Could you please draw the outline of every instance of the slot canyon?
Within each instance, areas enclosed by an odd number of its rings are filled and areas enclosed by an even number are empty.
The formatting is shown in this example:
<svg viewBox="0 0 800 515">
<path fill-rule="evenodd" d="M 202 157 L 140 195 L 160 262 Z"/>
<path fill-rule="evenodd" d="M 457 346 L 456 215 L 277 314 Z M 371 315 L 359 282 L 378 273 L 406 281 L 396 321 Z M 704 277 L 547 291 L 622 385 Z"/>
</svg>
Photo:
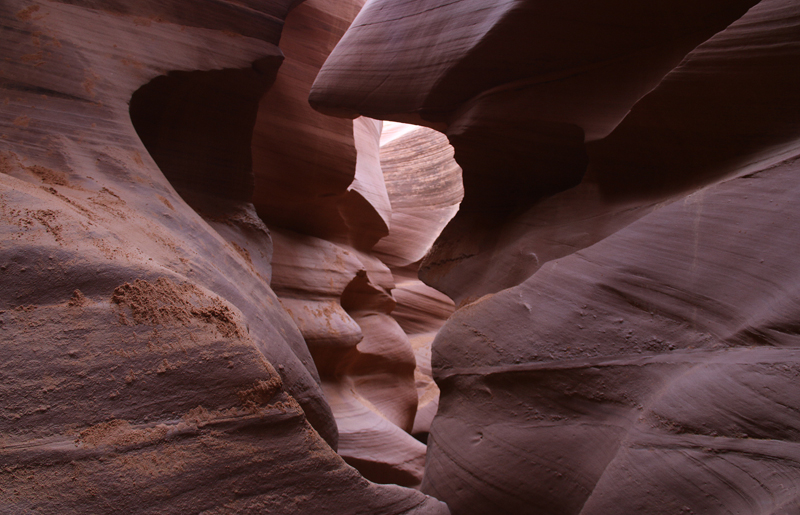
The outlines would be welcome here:
<svg viewBox="0 0 800 515">
<path fill-rule="evenodd" d="M 562 515 L 800 515 L 800 234 L 800 93 L 800 2 L 788 0 L 102 0 L 1 0 L 0 22 L 0 514 Z"/>
</svg>

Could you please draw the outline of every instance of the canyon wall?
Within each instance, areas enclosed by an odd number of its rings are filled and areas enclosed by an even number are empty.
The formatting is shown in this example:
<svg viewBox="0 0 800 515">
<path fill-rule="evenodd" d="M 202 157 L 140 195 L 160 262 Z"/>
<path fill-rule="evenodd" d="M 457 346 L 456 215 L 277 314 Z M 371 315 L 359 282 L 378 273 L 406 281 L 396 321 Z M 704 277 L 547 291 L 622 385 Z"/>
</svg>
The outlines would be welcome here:
<svg viewBox="0 0 800 515">
<path fill-rule="evenodd" d="M 194 1 L 7 0 L 0 5 L 0 467 L 0 511 L 12 513 L 244 513 L 408 515 L 690 513 L 794 514 L 800 510 L 800 369 L 797 208 L 800 143 L 800 6 L 788 0 L 545 2 L 534 0 L 202 0 Z"/>
<path fill-rule="evenodd" d="M 800 422 L 797 261 L 795 192 L 800 138 L 798 5 L 785 0 L 730 2 L 557 2 L 396 1 L 376 0 L 366 5 L 318 75 L 309 100 L 322 112 L 347 117 L 362 115 L 426 125 L 446 134 L 463 169 L 465 196 L 461 208 L 420 266 L 422 280 L 453 298 L 459 307 L 433 342 L 433 374 L 442 392 L 431 430 L 423 491 L 447 502 L 453 514 L 794 513 L 800 510 Z"/>
<path fill-rule="evenodd" d="M 455 213 L 461 198 L 460 168 L 455 164 L 451 147 L 440 133 L 419 127 L 394 144 L 381 149 L 382 122 L 362 116 L 353 120 L 329 117 L 313 110 L 306 100 L 317 73 L 362 4 L 357 2 L 344 9 L 326 2 L 310 0 L 295 9 L 287 18 L 280 44 L 286 55 L 273 86 L 261 99 L 253 134 L 254 205 L 259 215 L 271 229 L 274 246 L 272 288 L 304 337 L 321 377 L 321 384 L 338 426 L 338 453 L 371 481 L 419 487 L 423 475 L 426 446 L 411 435 L 412 431 L 426 432 L 436 408 L 436 388 L 429 371 L 431 337 L 452 311 L 452 301 L 416 280 L 416 267 L 443 227 Z M 414 329 L 394 318 L 400 292 L 401 309 L 420 313 L 428 325 L 421 339 Z M 398 288 L 396 275 L 411 266 L 411 277 Z M 318 53 L 307 52 L 308 41 L 321 41 Z M 420 402 L 426 421 L 414 426 Z M 411 154 L 418 156 L 416 163 L 408 161 Z M 417 354 L 423 367 L 417 368 Z"/>
<path fill-rule="evenodd" d="M 371 241 L 387 233 L 390 203 L 380 176 L 378 141 L 380 122 L 331 119 L 299 107 L 295 118 L 270 116 L 276 102 L 289 112 L 305 102 L 301 84 L 312 82 L 318 67 L 361 7 L 359 2 L 340 3 L 281 1 L 120 2 L 8 0 L 0 5 L 0 317 L 0 466 L 0 511 L 11 513 L 320 513 L 447 514 L 446 505 L 409 488 L 371 483 L 333 452 L 348 445 L 346 431 L 340 432 L 324 385 L 325 369 L 316 366 L 303 332 L 275 292 L 288 283 L 283 257 L 313 246 L 318 260 L 331 255 L 343 289 L 351 285 L 353 305 L 387 325 L 392 274 L 380 261 L 363 253 Z M 314 236 L 291 233 L 306 230 L 290 199 L 273 183 L 278 175 L 298 177 L 301 172 L 312 173 L 314 192 L 330 201 L 311 214 L 331 222 Z M 410 431 L 417 402 L 413 353 L 407 341 L 401 359 L 386 359 L 390 366 L 404 369 L 405 400 L 397 416 Z M 278 225 L 274 245 L 265 221 L 276 223 L 264 201 L 272 193 L 298 225 Z M 327 239 L 350 238 L 353 251 L 324 251 Z M 324 274 L 319 303 L 340 286 Z M 318 140 L 286 150 L 314 125 Z M 332 171 L 329 181 L 306 160 L 316 160 Z M 363 354 L 368 374 L 382 375 Z M 366 332 L 352 320 L 342 329 Z"/>
</svg>

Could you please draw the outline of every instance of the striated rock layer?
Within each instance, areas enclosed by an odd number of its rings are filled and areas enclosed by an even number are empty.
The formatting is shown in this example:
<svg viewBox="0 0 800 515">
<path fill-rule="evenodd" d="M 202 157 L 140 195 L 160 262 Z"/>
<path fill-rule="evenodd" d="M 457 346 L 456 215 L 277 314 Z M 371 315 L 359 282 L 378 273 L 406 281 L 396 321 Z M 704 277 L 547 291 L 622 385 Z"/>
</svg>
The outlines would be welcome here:
<svg viewBox="0 0 800 515">
<path fill-rule="evenodd" d="M 788 513 L 797 508 L 800 473 L 795 441 L 800 425 L 797 402 L 798 342 L 792 326 L 799 307 L 792 289 L 797 250 L 791 222 L 797 163 L 793 162 L 700 191 L 650 215 L 588 249 L 548 263 L 524 284 L 485 298 L 457 312 L 434 343 L 434 369 L 443 397 L 433 428 L 425 490 L 447 500 L 454 513 L 496 513 L 497 508 L 525 513 L 675 513 L 687 507 L 697 513 L 755 512 Z M 512 477 L 535 478 L 510 489 Z"/>
<path fill-rule="evenodd" d="M 378 242 L 372 252 L 391 268 L 395 283 L 393 294 L 397 304 L 391 314 L 409 338 L 416 360 L 415 378 L 418 397 L 417 411 L 411 432 L 419 439 L 425 440 L 438 406 L 439 390 L 432 378 L 431 365 L 431 344 L 437 332 L 455 309 L 451 299 L 418 280 L 419 263 L 449 220 L 454 216 L 463 197 L 461 170 L 454 160 L 452 148 L 441 133 L 428 128 L 386 122 L 381 141 L 381 164 L 392 209 L 392 225 L 389 235 Z"/>
<path fill-rule="evenodd" d="M 3 357 L 0 369 L 0 511 L 10 513 L 224 513 L 257 511 L 286 513 L 447 514 L 445 505 L 410 489 L 371 484 L 334 453 L 339 434 L 317 370 L 300 331 L 268 284 L 273 278 L 270 237 L 253 204 L 258 186 L 251 169 L 250 142 L 261 96 L 274 84 L 283 53 L 277 46 L 286 12 L 298 2 L 175 2 L 7 1 L 0 4 L 0 103 L 0 345 Z"/>
<path fill-rule="evenodd" d="M 799 408 L 796 384 L 800 367 L 796 325 L 797 240 L 794 235 L 800 113 L 797 66 L 800 7 L 785 0 L 716 3 L 619 1 L 598 6 L 516 0 L 488 5 L 468 1 L 391 2 L 377 0 L 366 6 L 321 70 L 310 97 L 321 111 L 347 116 L 363 115 L 426 124 L 447 134 L 463 171 L 465 195 L 463 205 L 421 265 L 422 279 L 449 295 L 460 306 L 433 342 L 433 374 L 441 390 L 440 406 L 431 427 L 423 490 L 447 502 L 453 514 L 794 513 L 800 510 Z"/>
<path fill-rule="evenodd" d="M 529 262 L 539 261 L 537 252 L 521 244 L 518 234 L 503 238 L 513 226 L 530 225 L 531 220 L 516 221 L 535 201 L 579 185 L 590 162 L 584 142 L 601 140 L 615 128 L 637 102 L 659 84 L 689 51 L 743 14 L 755 1 L 699 3 L 676 1 L 647 5 L 625 0 L 594 6 L 512 0 L 487 7 L 483 3 L 465 0 L 444 3 L 434 0 L 427 2 L 372 2 L 362 11 L 322 69 L 312 89 L 310 102 L 323 111 L 349 116 L 365 115 L 427 125 L 445 132 L 454 147 L 456 158 L 464 171 L 465 197 L 460 210 L 421 269 L 422 277 L 460 303 L 517 283 L 531 273 Z M 520 253 L 524 258 L 497 269 L 490 264 L 500 256 Z M 501 278 L 508 268 L 511 281 Z"/>
<path fill-rule="evenodd" d="M 350 121 L 322 115 L 308 106 L 307 97 L 319 68 L 360 8 L 361 2 L 332 3 L 309 0 L 288 15 L 281 42 L 287 58 L 277 74 L 274 86 L 261 98 L 252 138 L 254 182 L 253 202 L 258 213 L 273 230 L 274 248 L 272 286 L 304 338 L 320 373 L 322 386 L 339 428 L 338 454 L 372 481 L 418 487 L 422 481 L 426 446 L 411 436 L 419 400 L 415 384 L 416 358 L 408 337 L 391 314 L 396 304 L 392 294 L 395 284 L 392 273 L 373 250 L 377 241 L 393 233 L 395 207 L 389 197 L 381 165 L 381 122 L 363 117 Z M 422 230 L 416 234 L 426 235 L 417 251 L 420 259 L 435 237 Z M 322 43 L 315 53 L 307 50 L 309 40 Z M 432 209 L 434 221 L 444 216 Z"/>
</svg>

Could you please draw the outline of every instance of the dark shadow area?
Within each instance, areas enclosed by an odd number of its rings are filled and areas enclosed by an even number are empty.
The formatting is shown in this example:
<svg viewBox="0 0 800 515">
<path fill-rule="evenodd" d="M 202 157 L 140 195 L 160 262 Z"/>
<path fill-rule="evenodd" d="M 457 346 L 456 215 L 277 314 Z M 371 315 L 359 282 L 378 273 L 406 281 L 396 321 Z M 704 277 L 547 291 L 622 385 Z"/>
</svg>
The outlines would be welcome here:
<svg viewBox="0 0 800 515">
<path fill-rule="evenodd" d="M 375 483 L 381 484 L 412 485 L 419 484 L 419 480 L 412 475 L 404 471 L 395 469 L 380 463 L 372 462 L 351 457 L 343 457 L 344 461 L 356 469 L 365 478 Z"/>
<path fill-rule="evenodd" d="M 429 432 L 419 432 L 421 433 L 416 433 L 412 434 L 413 437 L 422 443 L 427 445 L 429 436 Z"/>
<path fill-rule="evenodd" d="M 588 147 L 591 162 L 590 171 L 608 201 L 658 200 L 688 193 L 742 172 L 754 171 L 795 155 L 798 149 L 797 141 L 800 136 L 800 106 L 796 100 L 800 86 L 800 54 L 797 50 L 797 35 L 800 31 L 800 16 L 788 14 L 787 6 L 778 2 L 762 2 L 741 19 L 697 48 L 650 93 L 635 105 L 622 123 L 604 140 L 591 143 Z"/>
<path fill-rule="evenodd" d="M 166 177 L 179 193 L 191 206 L 193 197 L 207 196 L 222 200 L 251 201 L 254 187 L 251 151 L 251 141 L 260 98 L 273 83 L 282 58 L 274 56 L 257 61 L 251 69 L 233 69 L 206 71 L 174 72 L 156 78 L 135 92 L 130 101 L 130 116 L 138 135 Z"/>
</svg>

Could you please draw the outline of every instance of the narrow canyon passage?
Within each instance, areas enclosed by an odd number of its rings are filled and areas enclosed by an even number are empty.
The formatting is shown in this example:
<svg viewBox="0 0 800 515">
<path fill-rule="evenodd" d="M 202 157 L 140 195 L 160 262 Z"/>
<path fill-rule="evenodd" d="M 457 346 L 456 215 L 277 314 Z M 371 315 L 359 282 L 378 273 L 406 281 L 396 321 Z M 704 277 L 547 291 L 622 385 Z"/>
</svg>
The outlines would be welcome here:
<svg viewBox="0 0 800 515">
<path fill-rule="evenodd" d="M 790 0 L 539 1 L 535 0 L 182 0 L 6 0 L 0 4 L 0 459 L 0 513 L 488 515 L 748 514 L 800 514 L 800 327 L 798 212 L 800 137 L 800 5 Z"/>
<path fill-rule="evenodd" d="M 446 136 L 429 128 L 359 118 L 351 122 L 314 112 L 304 101 L 326 53 L 320 53 L 316 64 L 309 61 L 301 42 L 319 39 L 330 31 L 336 15 L 309 1 L 288 15 L 281 38 L 285 59 L 261 59 L 248 69 L 168 73 L 153 80 L 135 92 L 130 103 L 131 120 L 150 155 L 181 197 L 244 258 L 259 279 L 268 283 L 303 336 L 321 380 L 322 389 L 338 426 L 338 439 L 326 438 L 344 459 L 369 480 L 419 488 L 423 477 L 427 435 L 438 405 L 438 390 L 430 371 L 431 345 L 436 333 L 455 309 L 452 300 L 417 279 L 418 265 L 456 211 L 463 196 L 460 171 Z M 326 152 L 329 159 L 321 160 L 319 153 Z M 317 24 L 332 24 L 323 30 Z"/>
<path fill-rule="evenodd" d="M 729 2 L 500 2 L 488 6 L 467 0 L 400 7 L 389 0 L 368 2 L 320 71 L 309 99 L 323 113 L 412 121 L 445 132 L 463 169 L 465 195 L 461 208 L 420 265 L 421 280 L 452 297 L 458 307 L 433 343 L 432 371 L 441 391 L 438 412 L 431 425 L 423 492 L 444 500 L 454 515 L 553 514 L 797 513 L 800 509 L 800 469 L 796 445 L 800 422 L 796 318 L 800 310 L 796 295 L 798 245 L 794 197 L 800 136 L 798 5 L 780 0 Z"/>
</svg>

